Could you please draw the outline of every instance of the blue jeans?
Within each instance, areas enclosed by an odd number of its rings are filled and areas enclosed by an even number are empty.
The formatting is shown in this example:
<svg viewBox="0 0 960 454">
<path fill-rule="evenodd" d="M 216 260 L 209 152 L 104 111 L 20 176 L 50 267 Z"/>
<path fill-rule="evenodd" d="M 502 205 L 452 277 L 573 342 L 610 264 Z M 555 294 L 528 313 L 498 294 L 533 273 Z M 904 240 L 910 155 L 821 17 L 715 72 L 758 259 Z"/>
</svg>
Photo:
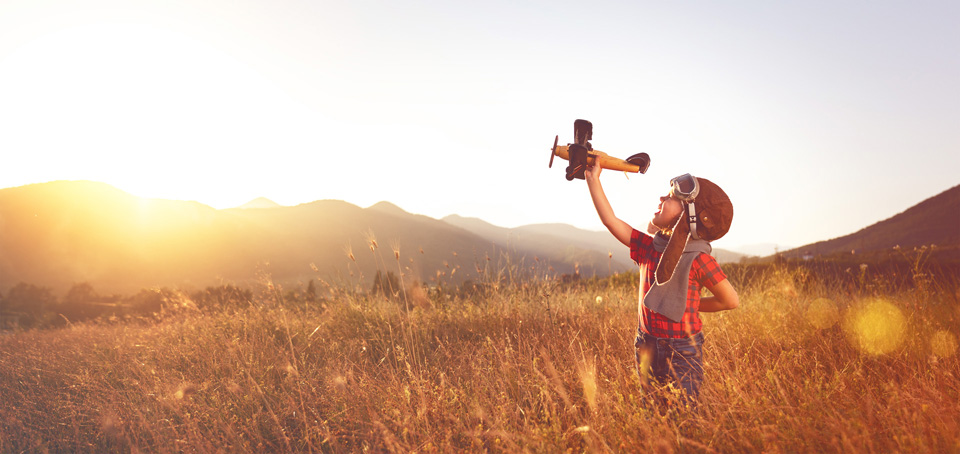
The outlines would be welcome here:
<svg viewBox="0 0 960 454">
<path fill-rule="evenodd" d="M 674 380 L 686 393 L 687 398 L 691 399 L 694 403 L 698 400 L 700 388 L 703 381 L 703 367 L 702 346 L 704 342 L 704 336 L 702 332 L 687 338 L 658 338 L 645 333 L 638 329 L 638 334 L 635 341 L 636 353 L 635 358 L 638 371 L 642 382 L 646 385 L 652 380 L 662 385 Z"/>
</svg>

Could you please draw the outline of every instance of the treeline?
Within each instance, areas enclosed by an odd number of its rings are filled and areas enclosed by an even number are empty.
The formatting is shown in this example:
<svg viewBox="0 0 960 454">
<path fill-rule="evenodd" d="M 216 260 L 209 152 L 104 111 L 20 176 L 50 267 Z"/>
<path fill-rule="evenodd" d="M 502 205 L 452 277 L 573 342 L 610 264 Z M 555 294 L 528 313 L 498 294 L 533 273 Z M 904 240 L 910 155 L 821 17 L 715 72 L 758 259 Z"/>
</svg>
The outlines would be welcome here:
<svg viewBox="0 0 960 454">
<path fill-rule="evenodd" d="M 158 319 L 166 314 L 187 309 L 223 309 L 244 307 L 252 302 L 253 292 L 230 285 L 224 285 L 190 293 L 168 288 L 143 289 L 134 295 L 100 295 L 90 283 L 75 284 L 67 292 L 62 299 L 58 299 L 50 288 L 22 282 L 0 295 L 0 329 L 33 328 L 48 328 L 61 327 L 73 323 L 98 319 L 105 320 Z"/>
<path fill-rule="evenodd" d="M 464 281 L 459 286 L 443 287 L 437 286 L 429 287 L 420 281 L 404 282 L 393 272 L 382 273 L 378 270 L 369 288 L 336 288 L 320 280 L 310 280 L 306 286 L 300 285 L 288 290 L 268 282 L 256 291 L 227 284 L 192 292 L 171 288 L 158 288 L 142 289 L 134 295 L 102 295 L 89 283 L 75 284 L 59 299 L 50 288 L 22 282 L 0 295 L 0 330 L 59 328 L 74 323 L 98 320 L 115 322 L 137 320 L 141 321 L 160 320 L 170 315 L 185 312 L 229 311 L 246 308 L 252 304 L 262 304 L 266 301 L 292 306 L 308 304 L 322 305 L 344 295 L 383 298 L 393 301 L 405 309 L 433 304 L 442 299 L 485 296 L 498 286 L 488 282 Z"/>
</svg>

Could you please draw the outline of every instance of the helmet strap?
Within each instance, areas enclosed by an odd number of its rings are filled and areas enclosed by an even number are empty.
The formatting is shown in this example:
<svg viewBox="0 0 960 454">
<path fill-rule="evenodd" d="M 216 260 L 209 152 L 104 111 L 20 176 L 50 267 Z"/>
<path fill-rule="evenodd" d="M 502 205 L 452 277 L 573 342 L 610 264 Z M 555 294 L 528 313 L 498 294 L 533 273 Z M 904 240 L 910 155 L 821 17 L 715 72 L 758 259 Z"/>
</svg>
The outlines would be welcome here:
<svg viewBox="0 0 960 454">
<path fill-rule="evenodd" d="M 697 232 L 696 226 L 698 217 L 696 212 L 695 203 L 691 201 L 692 202 L 686 203 L 687 219 L 690 229 L 690 233 L 693 239 L 701 239 Z"/>
</svg>

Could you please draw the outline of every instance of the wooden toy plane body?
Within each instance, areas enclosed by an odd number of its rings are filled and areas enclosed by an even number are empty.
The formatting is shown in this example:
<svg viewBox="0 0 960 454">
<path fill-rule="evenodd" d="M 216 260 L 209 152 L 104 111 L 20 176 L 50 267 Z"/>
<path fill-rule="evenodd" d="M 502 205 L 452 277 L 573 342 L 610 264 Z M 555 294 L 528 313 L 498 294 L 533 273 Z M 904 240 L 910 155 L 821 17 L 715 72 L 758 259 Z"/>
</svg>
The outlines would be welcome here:
<svg viewBox="0 0 960 454">
<path fill-rule="evenodd" d="M 600 166 L 605 169 L 615 170 L 636 173 L 640 171 L 640 166 L 615 157 L 610 156 L 602 151 L 596 150 L 591 150 L 587 156 L 587 166 L 593 166 L 596 159 L 600 159 Z M 554 148 L 553 153 L 559 157 L 569 161 L 569 145 L 559 145 Z"/>
</svg>

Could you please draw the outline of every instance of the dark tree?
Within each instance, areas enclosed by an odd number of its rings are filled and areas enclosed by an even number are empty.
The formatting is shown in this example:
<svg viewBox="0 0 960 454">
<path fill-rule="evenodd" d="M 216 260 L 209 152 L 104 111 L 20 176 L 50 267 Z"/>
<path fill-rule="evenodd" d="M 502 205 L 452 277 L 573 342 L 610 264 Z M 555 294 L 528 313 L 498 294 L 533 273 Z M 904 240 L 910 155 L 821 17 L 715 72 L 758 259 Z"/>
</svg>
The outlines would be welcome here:
<svg viewBox="0 0 960 454">
<path fill-rule="evenodd" d="M 311 279 L 308 285 L 305 293 L 306 295 L 306 300 L 309 302 L 317 302 L 317 293 L 314 280 Z"/>
<path fill-rule="evenodd" d="M 54 307 L 56 303 L 56 299 L 49 288 L 32 285 L 21 282 L 9 290 L 7 295 L 0 303 L 0 312 L 23 314 L 22 324 L 28 327 L 33 326 L 40 321 L 44 312 Z"/>
<path fill-rule="evenodd" d="M 69 289 L 61 303 L 57 306 L 57 311 L 72 322 L 96 317 L 103 308 L 95 305 L 99 297 L 91 284 L 85 282 L 76 284 Z"/>
<path fill-rule="evenodd" d="M 388 271 L 385 278 L 379 270 L 378 270 L 376 275 L 374 281 L 371 291 L 374 294 L 383 294 L 393 298 L 401 289 L 397 276 L 390 271 Z"/>
</svg>

